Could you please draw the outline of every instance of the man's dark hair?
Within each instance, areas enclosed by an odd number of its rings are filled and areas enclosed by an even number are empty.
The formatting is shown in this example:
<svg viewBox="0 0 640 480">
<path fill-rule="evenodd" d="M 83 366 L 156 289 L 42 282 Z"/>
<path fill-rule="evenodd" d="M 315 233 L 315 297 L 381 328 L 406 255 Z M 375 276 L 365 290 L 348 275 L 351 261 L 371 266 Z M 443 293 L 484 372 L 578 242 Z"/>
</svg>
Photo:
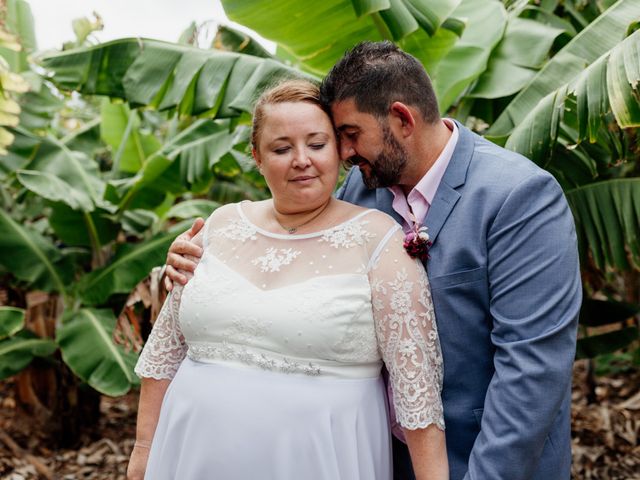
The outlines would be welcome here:
<svg viewBox="0 0 640 480">
<path fill-rule="evenodd" d="M 398 101 L 418 108 L 426 122 L 434 123 L 440 118 L 436 97 L 430 80 L 422 64 L 412 56 L 402 51 L 390 41 L 381 42 L 362 42 L 346 53 L 332 69 L 322 82 L 320 88 L 320 99 L 327 112 L 333 103 L 353 98 L 358 110 L 381 118 L 386 116 L 392 103 Z"/>
</svg>

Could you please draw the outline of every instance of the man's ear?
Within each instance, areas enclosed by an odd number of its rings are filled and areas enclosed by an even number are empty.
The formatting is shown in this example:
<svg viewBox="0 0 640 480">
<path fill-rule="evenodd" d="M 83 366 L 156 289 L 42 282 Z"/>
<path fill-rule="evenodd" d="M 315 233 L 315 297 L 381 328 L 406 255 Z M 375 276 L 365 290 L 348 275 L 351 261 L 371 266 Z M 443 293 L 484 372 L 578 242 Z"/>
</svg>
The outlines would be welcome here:
<svg viewBox="0 0 640 480">
<path fill-rule="evenodd" d="M 415 111 L 402 102 L 397 101 L 392 103 L 389 113 L 391 124 L 401 131 L 403 136 L 408 136 L 412 134 L 416 125 Z"/>
</svg>

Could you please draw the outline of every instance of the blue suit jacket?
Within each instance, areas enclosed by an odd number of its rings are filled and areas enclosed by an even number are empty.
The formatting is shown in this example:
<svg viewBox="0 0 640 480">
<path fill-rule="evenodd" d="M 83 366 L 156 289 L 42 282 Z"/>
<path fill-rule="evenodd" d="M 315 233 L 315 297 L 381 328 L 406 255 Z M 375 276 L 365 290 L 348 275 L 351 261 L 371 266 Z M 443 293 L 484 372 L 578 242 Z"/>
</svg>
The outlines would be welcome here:
<svg viewBox="0 0 640 480">
<path fill-rule="evenodd" d="M 569 479 L 571 459 L 570 434 L 571 380 L 581 296 L 581 285 L 574 222 L 561 188 L 550 174 L 523 157 L 491 143 L 457 123 L 460 135 L 453 155 L 424 221 L 433 242 L 426 267 L 430 281 L 444 360 L 444 381 L 443 398 L 451 479 L 499 480 L 538 479 L 544 480 Z M 352 203 L 381 210 L 402 221 L 391 208 L 392 194 L 386 189 L 369 190 L 364 187 L 359 170 L 353 168 L 337 196 Z"/>
</svg>

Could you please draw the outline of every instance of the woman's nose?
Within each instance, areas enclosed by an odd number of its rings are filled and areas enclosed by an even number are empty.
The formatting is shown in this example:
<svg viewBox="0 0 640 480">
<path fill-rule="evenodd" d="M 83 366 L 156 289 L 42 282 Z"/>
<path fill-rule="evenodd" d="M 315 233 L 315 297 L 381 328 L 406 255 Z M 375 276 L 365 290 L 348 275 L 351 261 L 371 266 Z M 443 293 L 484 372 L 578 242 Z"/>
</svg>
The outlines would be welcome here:
<svg viewBox="0 0 640 480">
<path fill-rule="evenodd" d="M 308 152 L 304 149 L 298 149 L 294 151 L 293 166 L 299 168 L 305 168 L 311 164 L 311 159 Z"/>
</svg>

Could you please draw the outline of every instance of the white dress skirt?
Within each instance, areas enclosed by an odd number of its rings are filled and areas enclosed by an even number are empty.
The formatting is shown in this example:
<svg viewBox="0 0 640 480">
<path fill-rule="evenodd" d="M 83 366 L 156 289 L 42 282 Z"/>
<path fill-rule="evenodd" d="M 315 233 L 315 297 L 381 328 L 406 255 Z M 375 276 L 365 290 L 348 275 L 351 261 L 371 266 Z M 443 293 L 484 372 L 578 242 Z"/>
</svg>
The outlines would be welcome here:
<svg viewBox="0 0 640 480">
<path fill-rule="evenodd" d="M 392 475 L 389 426 L 384 386 L 380 377 L 359 379 L 326 379 L 239 367 L 195 362 L 187 358 L 180 367 L 165 396 L 150 455 L 146 478 L 155 480 L 200 479 L 235 480 L 264 479 L 282 480 L 291 479 L 317 480 L 390 479 Z"/>
<path fill-rule="evenodd" d="M 194 275 L 184 288 L 176 288 L 164 304 L 135 369 L 144 378 L 172 379 L 165 395 L 153 440 L 145 478 L 152 480 L 391 480 L 392 473 L 387 395 L 380 373 L 383 360 L 389 373 L 397 422 L 406 428 L 422 428 L 432 424 L 444 428 L 440 393 L 442 374 L 441 356 L 427 277 L 421 263 L 408 257 L 402 246 L 403 236 L 394 220 L 379 212 L 368 210 L 331 229 L 304 235 L 280 235 L 259 229 L 246 218 L 240 205 L 218 208 L 206 222 L 202 256 Z"/>
</svg>

